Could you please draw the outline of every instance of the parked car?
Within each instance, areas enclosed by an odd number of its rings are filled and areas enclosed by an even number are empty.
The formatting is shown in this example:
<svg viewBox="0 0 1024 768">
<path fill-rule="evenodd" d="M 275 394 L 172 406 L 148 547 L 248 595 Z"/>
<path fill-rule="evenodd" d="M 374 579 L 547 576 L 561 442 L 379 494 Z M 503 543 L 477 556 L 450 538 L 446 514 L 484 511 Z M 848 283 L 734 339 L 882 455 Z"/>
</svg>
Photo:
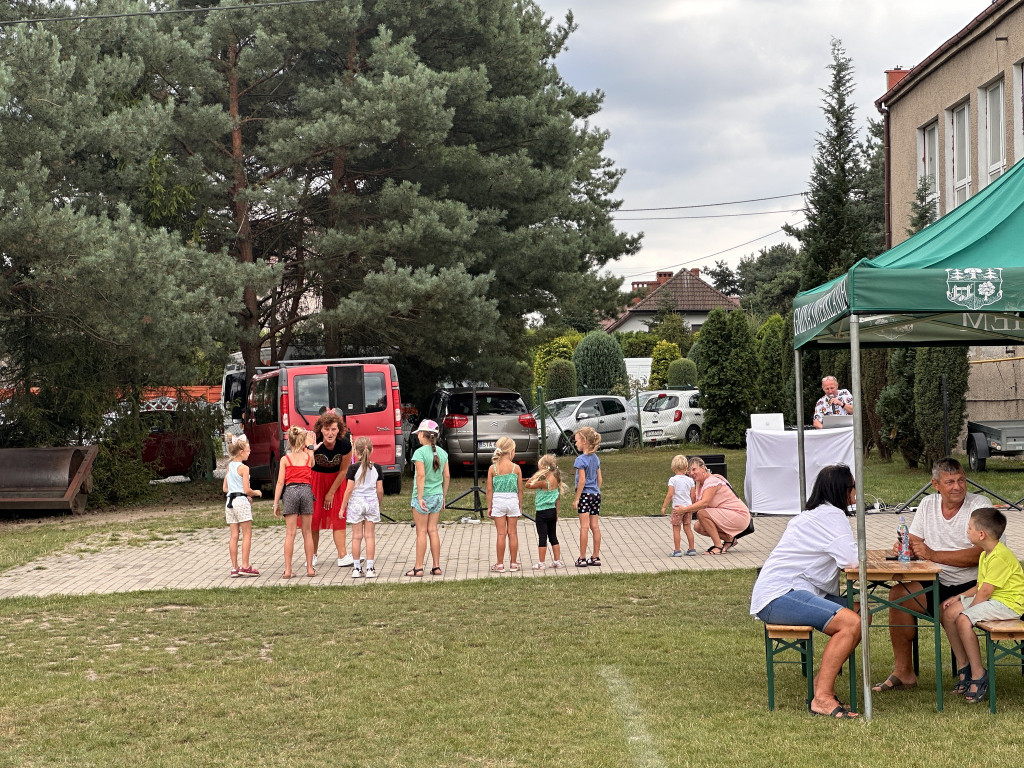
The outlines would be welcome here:
<svg viewBox="0 0 1024 768">
<path fill-rule="evenodd" d="M 353 437 L 369 436 L 373 443 L 373 460 L 382 466 L 384 491 L 390 494 L 401 493 L 401 473 L 405 464 L 405 446 L 402 436 L 402 411 L 397 370 L 386 357 L 376 358 L 350 358 L 335 360 L 301 360 L 281 362 L 273 367 L 259 369 L 249 386 L 241 422 L 252 449 L 248 461 L 253 485 L 269 485 L 276 481 L 279 461 L 287 450 L 286 433 L 292 424 L 311 430 L 322 410 L 332 408 L 344 413 Z M 236 382 L 239 373 L 225 374 L 223 394 L 225 409 L 230 411 L 237 400 Z"/>
<path fill-rule="evenodd" d="M 215 434 L 220 422 L 219 408 L 202 401 L 180 410 L 178 400 L 169 396 L 157 396 L 141 402 L 139 420 L 142 431 L 141 459 L 160 478 L 186 476 L 194 480 L 212 473 L 215 467 Z M 116 441 L 127 411 L 123 410 L 105 414 L 104 440 Z"/>
<path fill-rule="evenodd" d="M 489 467 L 497 439 L 506 435 L 514 440 L 516 447 L 515 462 L 530 471 L 535 469 L 539 456 L 539 436 L 536 422 L 519 393 L 513 390 L 499 387 L 477 387 L 476 392 L 476 452 L 473 441 L 473 389 L 469 387 L 436 390 L 432 397 L 423 418 L 435 420 L 441 427 L 438 443 L 448 454 L 451 469 L 472 469 L 475 455 L 477 466 Z M 419 446 L 417 442 L 410 445 L 410 452 Z M 417 441 L 414 432 L 410 440 Z"/>
<path fill-rule="evenodd" d="M 644 442 L 656 443 L 663 442 L 683 442 L 694 443 L 699 442 L 703 423 L 703 412 L 699 404 L 699 391 L 695 390 L 674 391 L 670 390 L 661 390 L 648 393 L 641 410 L 640 416 Z"/>
<path fill-rule="evenodd" d="M 567 455 L 574 452 L 574 435 L 580 428 L 588 426 L 594 428 L 601 436 L 601 448 L 636 447 L 640 442 L 640 427 L 635 404 L 619 396 L 604 395 L 563 398 L 544 403 L 548 410 L 546 428 L 546 451 Z M 539 408 L 534 411 L 534 417 L 539 418 Z"/>
</svg>

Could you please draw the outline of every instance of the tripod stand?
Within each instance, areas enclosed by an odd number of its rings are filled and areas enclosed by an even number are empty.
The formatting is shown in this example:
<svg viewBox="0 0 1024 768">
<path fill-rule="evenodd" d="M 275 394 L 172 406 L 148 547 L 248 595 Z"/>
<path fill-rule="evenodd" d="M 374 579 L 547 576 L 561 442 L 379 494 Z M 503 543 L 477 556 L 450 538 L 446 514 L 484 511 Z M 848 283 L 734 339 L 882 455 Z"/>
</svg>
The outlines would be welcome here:
<svg viewBox="0 0 1024 768">
<path fill-rule="evenodd" d="M 473 426 L 473 484 L 470 489 L 453 499 L 451 503 L 446 503 L 446 509 L 472 512 L 476 513 L 479 519 L 483 519 L 483 514 L 486 507 L 481 501 L 481 495 L 486 500 L 486 491 L 480 487 L 479 482 L 478 449 L 479 451 L 477 421 L 478 416 L 477 397 L 477 388 L 473 385 L 472 390 L 471 410 Z M 473 507 L 465 507 L 455 506 L 455 503 L 471 495 Z"/>
</svg>

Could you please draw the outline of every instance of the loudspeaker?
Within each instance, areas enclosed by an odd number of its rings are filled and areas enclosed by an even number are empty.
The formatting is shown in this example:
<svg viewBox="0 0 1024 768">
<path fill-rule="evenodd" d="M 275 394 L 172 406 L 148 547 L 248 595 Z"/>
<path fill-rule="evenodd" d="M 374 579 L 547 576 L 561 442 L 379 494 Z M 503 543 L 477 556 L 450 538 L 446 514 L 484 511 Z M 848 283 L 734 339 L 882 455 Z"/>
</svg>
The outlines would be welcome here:
<svg viewBox="0 0 1024 768">
<path fill-rule="evenodd" d="M 339 408 L 345 415 L 365 413 L 364 388 L 364 373 L 362 365 L 347 365 L 343 366 L 328 366 L 328 403 L 330 408 Z"/>
</svg>

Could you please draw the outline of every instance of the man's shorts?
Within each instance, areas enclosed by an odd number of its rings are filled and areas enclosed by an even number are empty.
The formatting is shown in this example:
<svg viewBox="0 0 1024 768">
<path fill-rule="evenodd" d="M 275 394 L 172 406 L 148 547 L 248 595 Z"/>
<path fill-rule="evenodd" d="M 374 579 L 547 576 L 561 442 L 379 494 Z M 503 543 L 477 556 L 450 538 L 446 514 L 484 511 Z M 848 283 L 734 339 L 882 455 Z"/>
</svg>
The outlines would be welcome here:
<svg viewBox="0 0 1024 768">
<path fill-rule="evenodd" d="M 348 524 L 353 525 L 361 523 L 365 521 L 376 524 L 381 522 L 381 514 L 378 499 L 376 497 L 366 500 L 350 500 L 348 506 L 346 518 Z"/>
<path fill-rule="evenodd" d="M 592 516 L 600 516 L 601 494 L 582 493 L 580 497 L 577 509 L 577 514 L 588 514 Z"/>
<path fill-rule="evenodd" d="M 250 501 L 245 495 L 233 499 L 232 507 L 225 507 L 226 523 L 230 525 L 251 521 L 253 519 Z"/>
<path fill-rule="evenodd" d="M 943 585 L 940 581 L 939 586 L 939 603 L 941 612 L 941 605 L 945 600 L 963 593 L 975 586 L 975 582 L 971 582 L 953 585 Z M 924 601 L 926 605 L 924 613 L 930 617 L 934 617 L 932 601 L 932 595 L 927 592 L 917 599 Z"/>
</svg>

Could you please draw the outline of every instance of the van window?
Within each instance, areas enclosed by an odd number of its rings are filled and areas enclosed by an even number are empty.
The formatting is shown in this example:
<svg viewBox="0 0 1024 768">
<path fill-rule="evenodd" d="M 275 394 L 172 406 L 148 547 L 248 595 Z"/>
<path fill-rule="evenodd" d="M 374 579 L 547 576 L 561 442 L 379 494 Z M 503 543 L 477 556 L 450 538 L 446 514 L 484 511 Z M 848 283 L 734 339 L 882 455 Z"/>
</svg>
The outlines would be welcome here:
<svg viewBox="0 0 1024 768">
<path fill-rule="evenodd" d="M 364 386 L 365 408 L 365 413 L 374 413 L 387 410 L 387 389 L 384 374 L 364 372 Z"/>
<path fill-rule="evenodd" d="M 277 384 L 278 380 L 276 376 L 256 382 L 254 389 L 254 416 L 256 424 L 266 424 L 276 422 L 278 418 Z"/>
<path fill-rule="evenodd" d="M 293 380 L 295 408 L 297 412 L 304 415 L 319 416 L 322 408 L 328 407 L 328 384 L 327 373 L 322 374 L 296 375 Z"/>
</svg>

